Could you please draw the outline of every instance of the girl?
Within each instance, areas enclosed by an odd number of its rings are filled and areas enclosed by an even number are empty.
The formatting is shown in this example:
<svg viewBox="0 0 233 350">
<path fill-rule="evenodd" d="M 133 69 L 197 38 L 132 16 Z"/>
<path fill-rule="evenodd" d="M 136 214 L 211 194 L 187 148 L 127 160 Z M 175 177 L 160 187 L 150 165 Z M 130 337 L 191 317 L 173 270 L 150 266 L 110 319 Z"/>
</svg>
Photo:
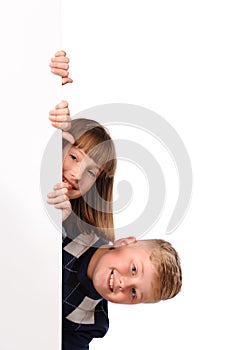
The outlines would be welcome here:
<svg viewBox="0 0 233 350">
<path fill-rule="evenodd" d="M 63 225 L 68 236 L 72 239 L 77 236 L 80 232 L 84 231 L 88 233 L 94 232 L 101 236 L 109 241 L 114 241 L 113 218 L 112 201 L 114 176 L 116 168 L 116 154 L 114 144 L 107 130 L 100 124 L 94 120 L 86 119 L 81 119 L 71 120 L 67 101 L 62 101 L 48 114 L 53 126 L 63 130 L 63 157 L 62 182 L 54 186 L 54 191 L 48 194 L 48 203 L 53 205 L 57 208 L 62 210 Z M 50 65 L 53 73 L 62 77 L 63 85 L 73 80 L 68 77 L 68 64 L 69 60 L 64 51 L 59 51 L 51 61 Z"/>
</svg>

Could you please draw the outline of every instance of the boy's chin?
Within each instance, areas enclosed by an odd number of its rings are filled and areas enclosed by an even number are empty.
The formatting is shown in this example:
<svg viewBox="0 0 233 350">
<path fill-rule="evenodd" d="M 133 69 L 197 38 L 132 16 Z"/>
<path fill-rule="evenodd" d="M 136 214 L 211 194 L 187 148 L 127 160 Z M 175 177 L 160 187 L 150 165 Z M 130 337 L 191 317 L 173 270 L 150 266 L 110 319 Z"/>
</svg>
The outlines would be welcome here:
<svg viewBox="0 0 233 350">
<path fill-rule="evenodd" d="M 102 298 L 110 302 L 115 303 L 114 299 L 111 295 L 111 294 L 106 292 L 102 290 L 97 290 L 99 289 L 95 287 L 96 291 L 99 293 Z"/>
</svg>

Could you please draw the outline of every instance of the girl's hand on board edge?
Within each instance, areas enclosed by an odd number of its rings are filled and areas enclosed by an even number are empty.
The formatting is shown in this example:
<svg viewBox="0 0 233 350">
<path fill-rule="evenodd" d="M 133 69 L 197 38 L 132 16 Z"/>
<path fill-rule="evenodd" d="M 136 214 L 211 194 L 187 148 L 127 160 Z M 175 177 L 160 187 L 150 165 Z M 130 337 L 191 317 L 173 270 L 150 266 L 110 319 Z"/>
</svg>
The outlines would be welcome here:
<svg viewBox="0 0 233 350">
<path fill-rule="evenodd" d="M 63 100 L 59 104 L 55 106 L 55 109 L 50 111 L 49 114 L 49 120 L 51 121 L 51 125 L 56 128 L 61 129 L 63 132 L 63 138 L 67 140 L 69 143 L 74 144 L 75 141 L 73 137 L 68 131 L 71 127 L 71 123 L 70 112 L 68 106 L 68 102 Z"/>
<path fill-rule="evenodd" d="M 63 182 L 56 184 L 53 189 L 53 192 L 48 193 L 47 198 L 47 203 L 53 205 L 57 209 L 62 209 L 62 221 L 66 220 L 70 215 L 72 211 L 71 204 L 68 195 L 67 196 L 68 190 L 68 184 L 64 182 Z"/>
<path fill-rule="evenodd" d="M 62 85 L 64 85 L 68 83 L 72 83 L 73 81 L 69 76 L 69 59 L 66 55 L 66 53 L 64 50 L 60 50 L 55 53 L 54 57 L 51 58 L 50 64 L 51 72 L 56 75 L 60 76 L 62 79 Z"/>
</svg>

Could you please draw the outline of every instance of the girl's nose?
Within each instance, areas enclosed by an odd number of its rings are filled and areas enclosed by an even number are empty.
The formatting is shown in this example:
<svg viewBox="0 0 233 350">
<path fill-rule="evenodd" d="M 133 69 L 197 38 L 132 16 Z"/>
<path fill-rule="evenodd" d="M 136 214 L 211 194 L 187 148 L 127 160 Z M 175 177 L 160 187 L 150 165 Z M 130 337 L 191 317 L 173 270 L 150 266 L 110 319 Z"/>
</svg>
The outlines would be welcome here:
<svg viewBox="0 0 233 350">
<path fill-rule="evenodd" d="M 80 181 L 83 175 L 85 169 L 82 168 L 84 167 L 80 165 L 82 164 L 78 163 L 77 164 L 73 166 L 71 173 L 71 175 L 73 178 L 74 179 Z"/>
</svg>

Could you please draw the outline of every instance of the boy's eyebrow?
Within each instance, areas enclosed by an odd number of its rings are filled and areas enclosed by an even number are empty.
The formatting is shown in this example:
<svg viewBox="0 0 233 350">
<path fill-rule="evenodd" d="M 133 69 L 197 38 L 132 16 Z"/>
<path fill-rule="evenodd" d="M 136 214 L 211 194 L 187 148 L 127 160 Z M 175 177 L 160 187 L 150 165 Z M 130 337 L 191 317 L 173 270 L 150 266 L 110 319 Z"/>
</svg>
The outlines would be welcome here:
<svg viewBox="0 0 233 350">
<path fill-rule="evenodd" d="M 143 278 L 144 274 L 144 266 L 142 262 L 141 265 L 141 270 L 142 268 L 141 273 L 141 278 Z M 140 303 L 144 302 L 143 301 L 143 291 L 141 291 Z"/>
</svg>

